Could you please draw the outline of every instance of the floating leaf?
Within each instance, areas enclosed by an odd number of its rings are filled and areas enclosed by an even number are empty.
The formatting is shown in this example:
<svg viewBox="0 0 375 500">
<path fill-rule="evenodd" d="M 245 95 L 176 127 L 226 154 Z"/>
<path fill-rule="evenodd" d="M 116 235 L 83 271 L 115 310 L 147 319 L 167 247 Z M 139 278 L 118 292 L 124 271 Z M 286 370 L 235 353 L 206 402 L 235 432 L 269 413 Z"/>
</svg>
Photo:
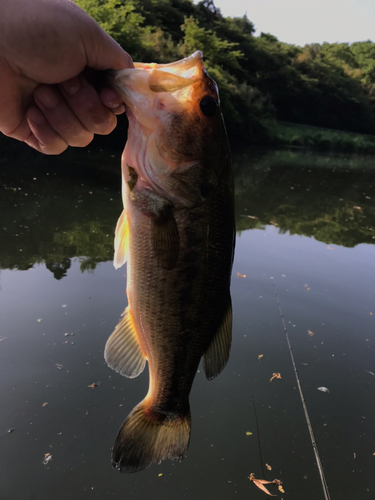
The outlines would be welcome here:
<svg viewBox="0 0 375 500">
<path fill-rule="evenodd" d="M 247 431 L 246 434 L 248 436 L 252 435 L 252 432 Z"/>
<path fill-rule="evenodd" d="M 260 489 L 268 495 L 271 496 L 277 496 L 272 494 L 271 494 L 268 489 L 263 485 L 266 484 L 277 484 L 279 489 L 282 493 L 285 493 L 281 486 L 282 482 L 277 479 L 272 480 L 274 481 L 269 481 L 260 479 L 256 479 L 253 473 L 251 473 L 249 477 L 250 481 L 251 481 Z"/>
<path fill-rule="evenodd" d="M 44 407 L 48 405 L 48 402 L 44 402 L 42 405 L 42 407 Z"/>
<path fill-rule="evenodd" d="M 273 373 L 272 378 L 271 376 L 270 383 L 274 378 L 278 379 L 282 379 L 281 374 L 279 373 Z"/>
<path fill-rule="evenodd" d="M 266 463 L 265 465 L 268 470 L 272 470 L 272 467 L 268 464 Z"/>
<path fill-rule="evenodd" d="M 257 480 L 252 472 L 249 477 L 250 481 L 252 481 L 257 487 L 270 496 L 274 496 L 276 495 L 272 495 L 264 485 L 265 484 L 272 484 L 273 482 L 274 481 L 269 481 L 258 479 Z"/>
<path fill-rule="evenodd" d="M 238 276 L 241 278 L 246 278 L 246 274 L 244 275 L 240 273 L 237 273 L 237 277 Z"/>
<path fill-rule="evenodd" d="M 308 334 L 309 336 L 313 336 L 315 334 L 310 330 L 308 330 Z"/>
<path fill-rule="evenodd" d="M 258 360 L 262 358 L 263 356 L 263 354 L 259 354 L 261 355 L 258 355 Z"/>
</svg>

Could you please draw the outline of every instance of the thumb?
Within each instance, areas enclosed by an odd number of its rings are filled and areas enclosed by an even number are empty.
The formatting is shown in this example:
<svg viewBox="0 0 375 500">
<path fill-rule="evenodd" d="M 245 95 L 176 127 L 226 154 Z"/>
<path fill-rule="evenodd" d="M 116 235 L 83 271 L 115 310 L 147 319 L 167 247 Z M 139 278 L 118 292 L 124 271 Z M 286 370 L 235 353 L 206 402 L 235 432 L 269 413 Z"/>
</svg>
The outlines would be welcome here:
<svg viewBox="0 0 375 500">
<path fill-rule="evenodd" d="M 108 34 L 102 29 L 96 21 L 87 14 L 77 5 L 72 2 L 73 9 L 79 9 L 80 15 L 85 17 L 86 23 L 86 29 L 81 30 L 81 40 L 85 50 L 88 67 L 98 70 L 105 70 L 112 69 L 117 70 L 134 67 L 131 56 Z"/>
</svg>

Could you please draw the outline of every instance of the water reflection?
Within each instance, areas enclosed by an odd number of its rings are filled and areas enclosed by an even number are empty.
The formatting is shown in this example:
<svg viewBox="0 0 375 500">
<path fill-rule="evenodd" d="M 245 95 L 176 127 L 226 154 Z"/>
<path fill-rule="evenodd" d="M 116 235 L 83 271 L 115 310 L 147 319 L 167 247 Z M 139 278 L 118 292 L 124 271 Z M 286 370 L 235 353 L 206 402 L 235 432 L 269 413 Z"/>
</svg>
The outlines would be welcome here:
<svg viewBox="0 0 375 500">
<path fill-rule="evenodd" d="M 375 184 L 375 160 L 364 157 L 357 157 L 349 160 L 342 157 L 314 155 L 310 153 L 298 153 L 286 151 L 275 151 L 262 155 L 235 157 L 237 230 L 241 231 L 254 228 L 263 228 L 267 225 L 274 225 L 283 233 L 297 234 L 314 238 L 319 241 L 350 247 L 363 243 L 375 243 L 375 206 L 373 192 Z"/>
<path fill-rule="evenodd" d="M 0 175 L 0 268 L 26 270 L 36 264 L 45 263 L 56 279 L 65 277 L 70 267 L 70 259 L 76 256 L 80 257 L 82 271 L 95 269 L 97 263 L 113 259 L 113 238 L 116 221 L 121 210 L 120 187 L 120 173 L 118 156 L 99 150 L 83 150 L 76 152 L 73 163 L 68 154 L 51 160 L 25 151 L 18 154 L 13 152 L 14 157 L 6 164 L 1 166 Z M 31 155 L 31 161 L 25 161 L 26 156 Z"/>
<path fill-rule="evenodd" d="M 368 158 L 343 159 L 281 152 L 240 156 L 235 160 L 238 215 L 251 215 L 259 219 L 236 218 L 241 235 L 237 241 L 232 287 L 234 311 L 234 342 L 228 366 L 218 378 L 208 384 L 201 370 L 197 373 L 190 399 L 196 422 L 187 459 L 177 466 L 168 460 L 137 475 L 122 476 L 111 470 L 110 451 L 124 412 L 136 405 L 148 386 L 147 373 L 129 381 L 112 373 L 103 360 L 104 344 L 124 308 L 125 283 L 124 270 L 115 271 L 111 262 L 114 224 L 121 210 L 119 160 L 111 157 L 112 152 L 73 151 L 76 157 L 44 158 L 25 149 L 26 153 L 0 157 L 0 266 L 10 269 L 32 268 L 28 272 L 0 271 L 0 389 L 1 393 L 0 438 L 1 498 L 42 500 L 76 498 L 99 500 L 106 498 L 168 498 L 173 490 L 180 499 L 266 497 L 247 479 L 252 471 L 257 478 L 262 476 L 259 441 L 264 461 L 272 466 L 265 479 L 280 478 L 289 498 L 322 498 L 320 482 L 273 291 L 269 276 L 275 277 L 303 390 L 332 496 L 373 500 L 373 435 L 375 386 L 374 381 L 374 280 L 372 274 L 375 246 L 358 244 L 372 231 L 372 200 L 358 201 L 372 179 Z M 340 197 L 350 206 L 360 206 L 364 214 L 359 231 L 353 223 L 353 248 L 332 245 L 332 249 L 318 241 L 316 232 L 311 239 L 279 233 L 281 222 L 288 210 L 296 222 L 303 212 L 309 222 L 315 213 L 325 216 L 321 205 L 342 207 Z M 51 270 L 63 268 L 64 259 L 71 259 L 64 279 L 54 280 Z M 335 186 L 325 186 L 321 196 L 319 184 L 329 173 Z M 294 209 L 290 201 L 299 184 L 304 187 Z M 256 403 L 260 437 L 258 442 L 252 395 Z M 273 372 L 281 372 L 282 380 L 269 381 Z M 5 187 L 19 188 L 29 196 L 13 193 Z M 54 457 L 48 465 L 41 463 L 48 452 Z M 317 387 L 329 387 L 330 393 L 318 391 Z M 315 198 L 306 188 L 315 189 Z M 255 225 L 263 229 L 246 230 Z"/>
<path fill-rule="evenodd" d="M 113 260 L 113 235 L 116 222 L 121 209 L 119 164 L 117 158 L 106 151 L 80 151 L 80 161 L 70 165 L 69 157 L 55 159 L 52 169 L 46 159 L 33 156 L 33 169 L 21 155 L 16 155 L 10 167 L 2 166 L 0 190 L 0 268 L 25 270 L 43 261 L 57 280 L 63 278 L 69 270 L 71 257 L 80 256 L 81 271 L 95 270 L 97 263 Z M 375 177 L 375 160 L 364 157 L 343 158 L 282 151 L 262 153 L 258 152 L 234 156 L 236 199 L 236 225 L 239 232 L 274 224 L 280 232 L 314 237 L 317 241 L 351 247 L 361 243 L 375 243 L 375 206 L 373 192 Z"/>
</svg>

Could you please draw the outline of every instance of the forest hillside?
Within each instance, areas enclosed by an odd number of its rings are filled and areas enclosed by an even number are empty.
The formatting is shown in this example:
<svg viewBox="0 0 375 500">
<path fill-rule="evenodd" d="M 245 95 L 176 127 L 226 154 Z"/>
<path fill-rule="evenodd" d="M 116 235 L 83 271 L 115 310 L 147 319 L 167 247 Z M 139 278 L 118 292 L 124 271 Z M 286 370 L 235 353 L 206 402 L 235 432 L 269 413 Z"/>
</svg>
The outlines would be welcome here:
<svg viewBox="0 0 375 500">
<path fill-rule="evenodd" d="M 253 23 L 246 16 L 232 18 L 223 16 L 212 0 L 204 0 L 196 5 L 190 0 L 74 0 L 129 52 L 135 61 L 152 62 L 170 62 L 186 56 L 198 49 L 203 51 L 206 68 L 219 85 L 223 112 L 231 139 L 242 142 L 250 140 L 261 141 L 271 137 L 278 121 L 289 122 L 365 134 L 375 134 L 375 44 L 371 41 L 359 41 L 355 43 L 335 43 L 311 44 L 301 47 L 281 42 L 271 34 L 263 33 L 259 36 L 254 36 L 255 30 Z"/>
</svg>

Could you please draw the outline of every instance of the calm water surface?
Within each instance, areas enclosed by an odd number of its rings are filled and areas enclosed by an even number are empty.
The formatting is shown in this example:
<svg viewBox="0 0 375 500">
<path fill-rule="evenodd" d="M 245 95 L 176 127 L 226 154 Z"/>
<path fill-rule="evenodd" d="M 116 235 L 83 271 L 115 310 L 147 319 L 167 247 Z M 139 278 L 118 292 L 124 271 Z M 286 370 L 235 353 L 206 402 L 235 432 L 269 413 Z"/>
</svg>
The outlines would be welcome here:
<svg viewBox="0 0 375 500">
<path fill-rule="evenodd" d="M 272 489 L 281 498 L 316 500 L 324 497 L 271 279 L 275 282 L 305 398 L 332 498 L 375 500 L 375 275 L 375 160 L 370 158 L 322 156 L 284 151 L 256 151 L 235 155 L 237 221 L 238 235 L 232 282 L 234 313 L 233 349 L 226 370 L 211 383 L 199 371 L 191 393 L 192 435 L 187 458 L 180 464 L 167 461 L 134 475 L 122 475 L 110 467 L 110 450 L 122 420 L 147 392 L 148 370 L 135 380 L 125 380 L 107 367 L 103 358 L 104 345 L 125 306 L 126 267 L 116 271 L 112 266 L 114 228 L 121 210 L 119 154 L 110 150 L 71 151 L 57 158 L 45 158 L 22 147 L 3 151 L 0 167 L 0 500 L 41 500 L 125 498 L 144 499 L 258 499 L 267 498 L 248 478 L 249 474 L 283 481 L 284 495 Z M 269 381 L 274 373 L 280 373 L 282 378 Z"/>
</svg>

